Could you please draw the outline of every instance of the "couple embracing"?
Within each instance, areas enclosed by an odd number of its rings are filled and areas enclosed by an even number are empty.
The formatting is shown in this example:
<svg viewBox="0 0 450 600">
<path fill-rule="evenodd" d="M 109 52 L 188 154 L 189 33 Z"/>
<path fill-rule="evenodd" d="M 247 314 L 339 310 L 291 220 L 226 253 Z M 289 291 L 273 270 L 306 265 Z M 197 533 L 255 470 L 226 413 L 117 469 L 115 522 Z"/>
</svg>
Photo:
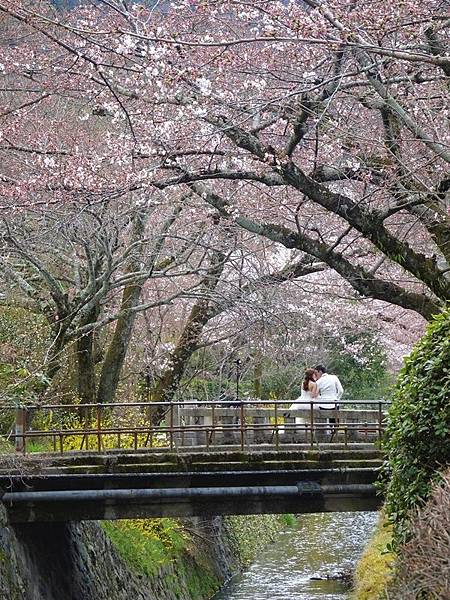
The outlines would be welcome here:
<svg viewBox="0 0 450 600">
<path fill-rule="evenodd" d="M 327 369 L 322 365 L 318 365 L 313 368 L 306 369 L 302 385 L 301 396 L 296 400 L 304 402 L 318 401 L 318 405 L 320 409 L 332 410 L 338 407 L 338 402 L 343 394 L 343 388 L 337 376 L 332 374 L 327 373 Z M 296 409 L 305 408 L 304 404 L 297 404 L 294 402 L 289 409 Z"/>
</svg>

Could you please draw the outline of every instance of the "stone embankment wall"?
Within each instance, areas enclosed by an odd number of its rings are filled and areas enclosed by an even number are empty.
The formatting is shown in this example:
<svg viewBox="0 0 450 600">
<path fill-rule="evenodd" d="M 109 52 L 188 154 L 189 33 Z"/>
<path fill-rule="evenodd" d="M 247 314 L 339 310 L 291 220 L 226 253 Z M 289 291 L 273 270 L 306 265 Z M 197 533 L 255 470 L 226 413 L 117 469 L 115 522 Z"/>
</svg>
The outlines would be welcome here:
<svg viewBox="0 0 450 600">
<path fill-rule="evenodd" d="M 206 520 L 192 519 L 186 522 L 186 545 L 179 554 L 155 569 L 153 574 L 149 575 L 129 565 L 100 525 L 96 522 L 36 524 L 9 526 L 4 508 L 0 504 L 0 587 L 2 600 L 198 600 L 209 597 L 230 577 L 255 556 L 259 549 L 271 541 L 281 525 L 280 517 L 272 516 L 215 518 Z"/>
</svg>

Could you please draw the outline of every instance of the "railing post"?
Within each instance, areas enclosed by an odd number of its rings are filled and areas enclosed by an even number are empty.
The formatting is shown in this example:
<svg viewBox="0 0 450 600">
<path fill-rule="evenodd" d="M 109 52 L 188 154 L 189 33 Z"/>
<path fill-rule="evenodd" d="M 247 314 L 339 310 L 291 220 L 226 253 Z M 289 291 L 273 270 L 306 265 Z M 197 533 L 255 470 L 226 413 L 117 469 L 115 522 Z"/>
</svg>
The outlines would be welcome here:
<svg viewBox="0 0 450 600">
<path fill-rule="evenodd" d="M 170 404 L 169 429 L 170 449 L 172 450 L 173 448 L 173 438 L 174 418 L 174 406 L 172 402 Z"/>
<path fill-rule="evenodd" d="M 97 426 L 97 451 L 101 453 L 101 441 L 102 443 L 101 436 L 101 410 L 102 408 L 100 404 L 96 405 Z"/>
<path fill-rule="evenodd" d="M 310 425 L 311 431 L 310 444 L 312 450 L 314 447 L 314 403 L 312 400 L 310 403 Z"/>
<path fill-rule="evenodd" d="M 211 437 L 211 442 L 214 446 L 215 444 L 215 432 L 216 424 L 215 405 L 213 401 L 211 408 L 211 420 L 212 424 Z"/>
<path fill-rule="evenodd" d="M 26 408 L 16 408 L 15 431 L 15 451 L 26 453 L 26 436 L 28 416 L 28 412 Z"/>
<path fill-rule="evenodd" d="M 379 431 L 378 429 L 379 439 L 379 440 L 381 444 L 383 432 L 382 427 L 382 417 L 383 419 L 382 410 L 382 404 L 380 400 L 378 403 L 378 407 L 379 427 Z"/>
<path fill-rule="evenodd" d="M 245 446 L 245 420 L 244 407 L 244 403 L 241 399 L 240 406 L 240 435 L 241 451 L 243 451 Z"/>
<path fill-rule="evenodd" d="M 336 402 L 334 409 L 334 424 L 330 424 L 331 435 L 330 438 L 330 444 L 333 440 L 335 435 L 337 440 L 339 429 L 339 421 L 340 423 L 339 414 L 339 410 L 338 405 Z"/>
<path fill-rule="evenodd" d="M 275 442 L 277 450 L 279 449 L 279 439 L 278 420 L 278 405 L 276 402 L 278 401 L 275 401 Z"/>
</svg>

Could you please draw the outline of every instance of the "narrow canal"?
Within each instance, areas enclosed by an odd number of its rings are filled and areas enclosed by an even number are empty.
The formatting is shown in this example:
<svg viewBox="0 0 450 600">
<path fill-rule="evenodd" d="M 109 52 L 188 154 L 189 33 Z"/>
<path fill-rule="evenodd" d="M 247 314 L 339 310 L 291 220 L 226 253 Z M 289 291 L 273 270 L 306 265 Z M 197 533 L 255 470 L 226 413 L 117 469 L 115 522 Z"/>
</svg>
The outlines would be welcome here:
<svg viewBox="0 0 450 600">
<path fill-rule="evenodd" d="M 276 541 L 265 550 L 251 567 L 240 576 L 233 579 L 213 600 L 342 600 L 350 598 L 348 589 L 342 582 L 325 578 L 339 573 L 352 570 L 371 534 L 377 518 L 377 513 L 325 513 L 299 516 L 296 526 L 281 532 Z"/>
</svg>

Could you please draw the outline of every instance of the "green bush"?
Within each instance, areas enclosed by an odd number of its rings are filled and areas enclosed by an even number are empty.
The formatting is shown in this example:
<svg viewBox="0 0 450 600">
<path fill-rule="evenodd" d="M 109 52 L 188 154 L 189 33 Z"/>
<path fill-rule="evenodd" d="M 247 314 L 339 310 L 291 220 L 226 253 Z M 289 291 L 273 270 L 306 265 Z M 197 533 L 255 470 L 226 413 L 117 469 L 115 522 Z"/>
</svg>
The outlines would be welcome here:
<svg viewBox="0 0 450 600">
<path fill-rule="evenodd" d="M 201 401 L 216 400 L 223 395 L 227 396 L 233 393 L 231 390 L 233 383 L 216 379 L 207 379 L 199 377 L 191 377 L 185 384 L 185 381 L 178 391 L 179 400 L 185 399 L 191 397 Z"/>
<path fill-rule="evenodd" d="M 433 484 L 439 477 L 441 472 L 450 461 L 450 311 L 448 306 L 429 326 L 425 335 L 416 346 L 405 362 L 394 391 L 393 402 L 389 415 L 384 446 L 387 456 L 383 471 L 383 485 L 386 498 L 387 515 L 394 528 L 394 545 L 404 542 L 409 536 L 411 511 L 423 505 L 428 497 Z"/>
<path fill-rule="evenodd" d="M 386 353 L 377 336 L 371 332 L 356 332 L 349 330 L 330 341 L 331 347 L 328 365 L 329 370 L 339 376 L 345 391 L 345 399 L 356 400 L 378 400 L 385 398 L 393 382 L 392 376 L 387 370 L 387 358 Z"/>
<path fill-rule="evenodd" d="M 12 405 L 35 402 L 40 393 L 49 383 L 45 375 L 41 370 L 47 348 L 48 336 L 48 329 L 43 319 L 37 315 L 22 308 L 2 307 L 0 311 L 0 403 Z M 0 415 L 0 430 L 3 434 L 8 431 L 14 420 L 14 415 L 8 411 Z"/>
</svg>

